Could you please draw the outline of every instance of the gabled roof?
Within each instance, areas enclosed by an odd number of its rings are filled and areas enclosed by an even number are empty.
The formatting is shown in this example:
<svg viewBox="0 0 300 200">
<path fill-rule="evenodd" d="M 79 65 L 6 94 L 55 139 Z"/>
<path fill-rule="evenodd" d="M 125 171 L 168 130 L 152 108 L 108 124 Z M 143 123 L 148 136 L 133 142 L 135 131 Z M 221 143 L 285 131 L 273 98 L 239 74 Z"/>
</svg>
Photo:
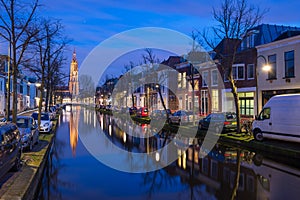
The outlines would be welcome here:
<svg viewBox="0 0 300 200">
<path fill-rule="evenodd" d="M 256 46 L 269 43 L 274 41 L 275 40 L 282 34 L 287 31 L 300 31 L 300 28 L 298 27 L 285 26 L 281 25 L 262 24 L 248 30 L 245 36 L 255 33 L 256 35 L 255 39 L 254 40 L 254 46 Z"/>
<path fill-rule="evenodd" d="M 169 57 L 168 59 L 163 61 L 162 63 L 161 61 L 161 64 L 171 67 L 175 69 L 175 65 L 179 63 L 183 62 L 183 57 L 179 56 L 169 56 Z"/>
<path fill-rule="evenodd" d="M 223 56 L 232 54 L 234 50 L 234 46 L 237 46 L 240 41 L 241 40 L 237 39 L 224 38 L 214 49 L 213 51 L 216 53 L 214 58 L 213 56 L 212 60 L 213 59 L 219 59 L 219 56 L 222 55 L 223 55 Z"/>
</svg>

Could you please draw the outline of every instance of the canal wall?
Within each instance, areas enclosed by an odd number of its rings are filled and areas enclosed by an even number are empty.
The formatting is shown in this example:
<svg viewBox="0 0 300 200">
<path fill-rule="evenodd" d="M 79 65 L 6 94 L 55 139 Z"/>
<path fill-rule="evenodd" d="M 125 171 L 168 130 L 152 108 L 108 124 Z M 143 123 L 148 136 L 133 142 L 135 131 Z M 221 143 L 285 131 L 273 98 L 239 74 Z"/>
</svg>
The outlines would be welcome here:
<svg viewBox="0 0 300 200">
<path fill-rule="evenodd" d="M 57 119 L 53 123 L 53 130 L 51 134 L 40 134 L 40 140 L 39 144 L 34 147 L 33 151 L 29 152 L 24 152 L 22 156 L 22 167 L 19 172 L 14 173 L 2 186 L 0 190 L 6 190 L 0 192 L 1 195 L 0 200 L 32 200 L 38 192 L 38 186 L 42 178 L 47 162 L 55 136 L 56 131 L 57 127 Z"/>
</svg>

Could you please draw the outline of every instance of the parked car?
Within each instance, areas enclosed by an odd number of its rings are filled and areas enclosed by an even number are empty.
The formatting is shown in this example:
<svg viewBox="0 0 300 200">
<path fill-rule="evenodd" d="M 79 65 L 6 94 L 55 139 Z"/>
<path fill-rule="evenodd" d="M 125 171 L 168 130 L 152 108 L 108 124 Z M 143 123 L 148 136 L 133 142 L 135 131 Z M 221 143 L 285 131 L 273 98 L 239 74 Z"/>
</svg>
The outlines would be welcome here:
<svg viewBox="0 0 300 200">
<path fill-rule="evenodd" d="M 137 108 L 135 107 L 130 107 L 129 110 L 130 115 L 132 115 L 136 114 L 137 110 Z"/>
<path fill-rule="evenodd" d="M 169 116 L 169 123 L 172 124 L 180 124 L 193 122 L 193 116 L 195 117 L 195 121 L 198 121 L 199 118 L 197 114 L 194 114 L 194 116 L 192 111 L 180 110 L 179 110 L 173 113 L 173 114 Z"/>
<path fill-rule="evenodd" d="M 17 116 L 17 119 L 16 124 L 19 130 L 22 144 L 22 149 L 27 149 L 31 151 L 33 147 L 33 145 L 38 143 L 39 141 L 39 133 L 37 124 L 34 119 L 30 116 Z M 3 117 L 2 122 L 7 122 L 7 119 Z M 12 118 L 10 117 L 8 121 L 8 122 L 12 122 Z"/>
<path fill-rule="evenodd" d="M 19 131 L 16 125 L 12 123 L 8 122 L 1 122 L 0 125 L 0 177 L 1 177 L 6 174 L 9 170 L 17 171 L 20 169 L 21 165 L 21 153 L 22 155 L 21 139 Z"/>
<path fill-rule="evenodd" d="M 217 132 L 215 133 L 225 132 L 230 130 L 235 131 L 237 130 L 237 121 L 236 114 L 232 112 L 223 112 L 219 113 L 212 113 L 208 115 L 204 118 L 200 120 L 199 121 L 199 125 L 198 125 L 200 129 L 205 129 L 212 128 Z"/>
<path fill-rule="evenodd" d="M 50 118 L 50 114 L 46 112 L 42 112 L 41 115 L 41 122 L 39 130 L 39 132 L 44 133 L 50 133 L 52 129 L 53 124 L 52 123 L 51 119 Z M 36 123 L 38 123 L 38 112 L 34 112 L 33 114 L 32 112 L 32 117 L 33 117 Z"/>
<path fill-rule="evenodd" d="M 17 119 L 16 124 L 20 132 L 21 139 L 22 143 L 22 148 L 24 149 L 28 149 L 30 152 L 35 144 L 39 143 L 39 133 L 38 126 L 34 119 L 30 116 L 17 116 Z"/>
<path fill-rule="evenodd" d="M 152 119 L 159 120 L 167 120 L 167 112 L 169 116 L 172 115 L 170 109 L 165 109 L 167 110 L 153 110 L 150 115 L 151 120 Z"/>
<path fill-rule="evenodd" d="M 147 107 L 142 107 L 138 109 L 136 115 L 138 117 L 148 117 L 149 113 L 148 115 L 149 111 Z"/>
<path fill-rule="evenodd" d="M 51 120 L 54 120 L 56 117 L 56 110 L 57 110 L 55 106 L 50 106 L 49 109 L 50 116 Z"/>
</svg>

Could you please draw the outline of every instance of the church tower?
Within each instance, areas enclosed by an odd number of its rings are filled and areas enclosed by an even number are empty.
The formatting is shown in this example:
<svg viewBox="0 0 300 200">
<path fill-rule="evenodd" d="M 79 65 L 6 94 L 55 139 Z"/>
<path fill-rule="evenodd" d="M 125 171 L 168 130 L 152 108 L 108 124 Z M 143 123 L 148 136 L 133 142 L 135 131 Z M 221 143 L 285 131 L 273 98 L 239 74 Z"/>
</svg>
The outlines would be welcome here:
<svg viewBox="0 0 300 200">
<path fill-rule="evenodd" d="M 79 92 L 79 88 L 78 73 L 78 63 L 77 61 L 75 49 L 74 49 L 72 61 L 70 67 L 70 72 L 69 87 L 69 91 L 72 96 L 72 98 L 76 98 L 78 96 Z"/>
</svg>

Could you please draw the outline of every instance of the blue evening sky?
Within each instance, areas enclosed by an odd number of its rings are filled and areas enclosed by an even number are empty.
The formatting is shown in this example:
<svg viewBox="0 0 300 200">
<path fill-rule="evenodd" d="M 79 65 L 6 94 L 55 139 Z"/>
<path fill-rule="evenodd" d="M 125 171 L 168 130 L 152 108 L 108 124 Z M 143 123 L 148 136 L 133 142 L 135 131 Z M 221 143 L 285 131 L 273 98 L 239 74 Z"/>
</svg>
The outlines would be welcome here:
<svg viewBox="0 0 300 200">
<path fill-rule="evenodd" d="M 71 61 L 72 52 L 75 47 L 79 64 L 81 64 L 90 51 L 106 39 L 114 35 L 127 30 L 144 27 L 160 27 L 175 30 L 187 35 L 191 36 L 192 31 L 196 29 L 200 30 L 205 27 L 213 25 L 212 12 L 212 7 L 216 7 L 220 4 L 221 0 L 167 0 L 163 1 L 159 0 L 138 1 L 134 0 L 77 0 L 72 1 L 66 0 L 41 0 L 43 6 L 43 15 L 60 19 L 65 28 L 67 36 L 73 40 L 69 47 L 67 54 Z M 281 0 L 248 0 L 249 3 L 259 5 L 261 9 L 267 8 L 271 10 L 264 17 L 263 23 L 286 25 L 295 26 L 300 26 L 300 1 L 296 0 L 287 1 Z"/>
</svg>

